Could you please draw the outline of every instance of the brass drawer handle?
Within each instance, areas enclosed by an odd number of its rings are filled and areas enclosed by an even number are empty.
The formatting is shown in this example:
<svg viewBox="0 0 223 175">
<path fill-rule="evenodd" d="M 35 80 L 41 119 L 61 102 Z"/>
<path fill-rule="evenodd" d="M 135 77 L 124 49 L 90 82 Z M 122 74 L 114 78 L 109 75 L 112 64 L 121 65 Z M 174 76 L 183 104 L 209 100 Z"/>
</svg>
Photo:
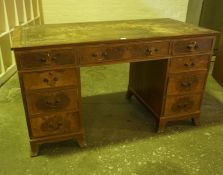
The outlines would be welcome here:
<svg viewBox="0 0 223 175">
<path fill-rule="evenodd" d="M 48 84 L 49 80 L 50 79 L 44 78 L 43 81 L 44 82 Z"/>
<path fill-rule="evenodd" d="M 193 83 L 191 82 L 181 82 L 181 87 L 187 88 L 191 87 Z"/>
<path fill-rule="evenodd" d="M 42 57 L 40 60 L 41 62 L 46 64 L 50 64 L 51 60 L 50 62 L 50 53 L 47 53 L 47 56 Z M 44 53 L 44 55 L 45 55 L 45 54 Z"/>
<path fill-rule="evenodd" d="M 187 103 L 181 103 L 183 104 L 178 104 L 177 107 L 179 109 L 185 109 L 190 105 Z"/>
<path fill-rule="evenodd" d="M 146 48 L 146 55 L 152 55 L 156 54 L 159 50 L 160 49 L 152 47 L 150 48 Z"/>
<path fill-rule="evenodd" d="M 49 52 L 47 55 L 47 57 L 43 57 L 39 60 L 43 63 L 48 64 L 52 64 L 53 61 L 55 63 L 57 61 L 57 57 L 55 56 L 51 56 Z"/>
<path fill-rule="evenodd" d="M 102 51 L 101 56 L 100 55 L 99 57 L 97 53 L 93 53 L 92 56 L 94 58 L 98 61 L 101 61 L 105 59 L 108 54 L 107 52 L 103 52 Z"/>
<path fill-rule="evenodd" d="M 184 64 L 184 66 L 190 68 L 195 66 L 195 63 L 193 62 L 188 62 Z"/>
<path fill-rule="evenodd" d="M 188 77 L 189 76 L 185 77 L 182 77 L 176 85 L 181 89 L 179 90 L 192 90 L 193 86 L 195 89 L 196 87 L 199 83 L 199 76 L 195 75 L 191 75 Z"/>
<path fill-rule="evenodd" d="M 54 86 L 58 80 L 58 79 L 59 78 L 55 77 L 51 79 L 45 78 L 44 77 L 43 82 L 47 84 L 49 86 Z"/>
<path fill-rule="evenodd" d="M 185 97 L 177 99 L 173 105 L 172 104 L 171 110 L 174 112 L 178 112 L 187 111 L 193 108 L 194 104 L 194 100 L 188 97 Z"/>
<path fill-rule="evenodd" d="M 47 62 L 47 58 L 43 57 L 39 60 L 41 60 L 41 62 L 46 63 Z"/>
<path fill-rule="evenodd" d="M 46 119 L 44 118 L 45 121 L 42 123 L 41 128 L 44 132 L 51 132 L 59 130 L 64 124 L 63 121 L 64 120 L 60 117 L 54 116 L 56 117 L 50 118 L 46 118 Z"/>
<path fill-rule="evenodd" d="M 54 75 L 52 72 L 49 72 L 48 77 L 45 77 L 43 80 L 44 84 L 45 83 L 49 86 L 55 86 L 55 85 L 58 80 L 59 79 L 55 76 Z"/>
<path fill-rule="evenodd" d="M 189 50 L 190 51 L 195 51 L 198 47 L 198 45 L 196 41 L 194 41 L 190 43 L 187 47 Z"/>
<path fill-rule="evenodd" d="M 95 52 L 94 54 L 93 52 L 92 57 L 96 58 L 98 56 Z"/>
<path fill-rule="evenodd" d="M 62 122 L 55 123 L 51 122 L 49 123 L 48 124 L 48 128 L 55 131 L 59 129 L 61 129 L 59 128 L 64 125 L 63 124 Z"/>
<path fill-rule="evenodd" d="M 51 62 L 50 58 L 41 57 L 43 58 L 40 59 L 41 63 L 43 63 L 47 65 L 51 64 Z"/>
<path fill-rule="evenodd" d="M 50 106 L 51 107 L 55 107 L 53 108 L 57 107 L 57 106 L 61 101 L 59 99 L 56 99 L 52 100 L 47 100 L 45 101 L 46 105 Z"/>
<path fill-rule="evenodd" d="M 104 51 L 106 52 L 102 52 L 101 56 L 102 54 L 102 57 L 107 57 L 108 56 L 108 52 Z"/>
<path fill-rule="evenodd" d="M 57 57 L 55 56 L 54 56 L 50 59 L 54 62 L 58 61 L 57 60 Z"/>
</svg>

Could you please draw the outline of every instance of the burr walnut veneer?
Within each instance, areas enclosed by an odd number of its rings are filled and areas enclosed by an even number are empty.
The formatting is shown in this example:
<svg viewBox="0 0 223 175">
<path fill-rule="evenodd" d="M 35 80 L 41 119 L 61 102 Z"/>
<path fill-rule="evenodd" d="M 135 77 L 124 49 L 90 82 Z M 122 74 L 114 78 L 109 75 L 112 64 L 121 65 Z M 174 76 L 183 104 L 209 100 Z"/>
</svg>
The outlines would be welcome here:
<svg viewBox="0 0 223 175">
<path fill-rule="evenodd" d="M 156 19 L 146 20 L 139 20 L 96 22 L 65 24 L 53 24 L 25 27 L 17 27 L 13 33 L 12 39 L 17 65 L 30 140 L 32 156 L 37 155 L 39 147 L 42 143 L 59 141 L 72 138 L 76 139 L 81 147 L 86 146 L 84 136 L 83 125 L 81 124 L 80 105 L 81 98 L 80 67 L 98 65 L 121 63 L 130 63 L 129 84 L 126 97 L 129 98 L 133 95 L 151 111 L 152 111 L 157 120 L 157 130 L 162 132 L 167 122 L 172 121 L 186 119 L 192 119 L 195 125 L 199 124 L 201 102 L 207 76 L 210 59 L 215 38 L 216 32 L 208 29 L 201 28 L 170 19 Z"/>
</svg>

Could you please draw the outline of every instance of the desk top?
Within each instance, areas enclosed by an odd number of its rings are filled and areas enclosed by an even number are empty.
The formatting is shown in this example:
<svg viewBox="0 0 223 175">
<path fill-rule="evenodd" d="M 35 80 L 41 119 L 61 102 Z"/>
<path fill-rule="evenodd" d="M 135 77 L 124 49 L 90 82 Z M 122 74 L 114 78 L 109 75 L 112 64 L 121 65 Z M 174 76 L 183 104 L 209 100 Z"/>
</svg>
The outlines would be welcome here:
<svg viewBox="0 0 223 175">
<path fill-rule="evenodd" d="M 133 20 L 113 21 L 95 22 L 73 23 L 52 24 L 48 24 L 31 26 L 24 26 L 15 28 L 12 37 L 12 48 L 15 49 L 19 48 L 38 47 L 56 45 L 76 44 L 105 42 L 118 41 L 120 42 L 128 40 L 150 39 L 167 38 L 175 38 L 184 36 L 188 37 L 200 35 L 213 35 L 219 32 L 203 28 L 198 27 L 193 25 L 167 18 L 162 19 L 147 19 Z"/>
</svg>

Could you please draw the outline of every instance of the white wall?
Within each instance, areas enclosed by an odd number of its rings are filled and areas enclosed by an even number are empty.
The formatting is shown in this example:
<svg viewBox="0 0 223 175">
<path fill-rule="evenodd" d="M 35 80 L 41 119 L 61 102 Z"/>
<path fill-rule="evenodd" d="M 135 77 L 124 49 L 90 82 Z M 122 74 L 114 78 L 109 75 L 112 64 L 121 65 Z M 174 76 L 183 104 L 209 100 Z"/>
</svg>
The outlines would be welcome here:
<svg viewBox="0 0 223 175">
<path fill-rule="evenodd" d="M 167 17 L 185 21 L 187 12 L 188 0 L 79 0 L 81 1 L 75 0 L 43 0 L 43 11 L 44 15 L 45 23 L 65 23 L 69 22 L 92 21 L 99 21 L 114 20 L 129 19 L 150 18 L 154 18 Z"/>
</svg>

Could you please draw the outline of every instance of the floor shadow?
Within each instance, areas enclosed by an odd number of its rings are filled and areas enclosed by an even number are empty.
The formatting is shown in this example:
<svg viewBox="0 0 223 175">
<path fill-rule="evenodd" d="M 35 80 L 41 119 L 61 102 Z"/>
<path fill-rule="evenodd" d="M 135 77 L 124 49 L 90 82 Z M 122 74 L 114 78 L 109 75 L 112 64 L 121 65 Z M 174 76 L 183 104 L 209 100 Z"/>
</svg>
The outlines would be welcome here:
<svg viewBox="0 0 223 175">
<path fill-rule="evenodd" d="M 89 146 L 95 146 L 104 145 L 121 142 L 126 140 L 139 139 L 151 136 L 155 134 L 155 120 L 152 114 L 143 107 L 134 97 L 129 102 L 125 97 L 125 92 L 121 92 L 123 93 L 118 93 L 102 95 L 98 96 L 84 97 L 82 103 L 84 123 L 86 130 L 86 134 Z"/>
<path fill-rule="evenodd" d="M 125 98 L 125 92 L 118 93 L 108 94 L 103 95 L 84 97 L 82 99 L 82 122 L 85 129 L 86 140 L 88 145 L 88 149 L 93 149 L 98 147 L 105 146 L 112 144 L 117 144 L 123 142 L 139 139 L 148 138 L 155 135 L 155 119 L 153 115 L 142 105 L 133 96 L 130 101 Z M 57 155 L 63 152 L 68 154 L 74 152 L 83 151 L 79 147 L 75 141 L 69 140 L 69 141 L 47 144 L 42 145 L 40 154 L 49 155 Z"/>
<path fill-rule="evenodd" d="M 218 99 L 218 98 L 214 96 L 210 93 L 209 92 L 205 92 L 204 95 L 201 108 L 201 121 L 203 125 L 223 124 L 223 102 Z M 221 99 L 223 97 L 222 95 Z"/>
<path fill-rule="evenodd" d="M 85 129 L 86 140 L 88 145 L 88 149 L 93 149 L 113 144 L 117 144 L 125 142 L 129 142 L 140 139 L 148 139 L 154 136 L 159 136 L 155 131 L 155 119 L 152 113 L 147 110 L 142 104 L 137 101 L 134 96 L 130 101 L 125 98 L 125 92 L 121 92 L 119 93 L 107 94 L 103 95 L 84 97 L 82 99 L 82 117 L 83 125 Z M 212 126 L 216 124 L 223 124 L 223 118 L 220 116 L 223 116 L 223 104 L 210 94 L 205 93 L 204 98 L 202 105 L 201 112 L 201 126 L 195 127 L 192 125 L 191 120 L 186 120 L 173 122 L 169 122 L 163 135 L 173 134 L 177 132 L 184 132 L 193 129 L 198 129 L 201 127 L 208 127 Z M 84 149 L 80 149 L 76 142 L 72 140 L 62 142 L 50 144 L 43 144 L 41 153 L 45 155 L 56 156 L 62 154 L 69 154 L 84 151 Z"/>
</svg>

